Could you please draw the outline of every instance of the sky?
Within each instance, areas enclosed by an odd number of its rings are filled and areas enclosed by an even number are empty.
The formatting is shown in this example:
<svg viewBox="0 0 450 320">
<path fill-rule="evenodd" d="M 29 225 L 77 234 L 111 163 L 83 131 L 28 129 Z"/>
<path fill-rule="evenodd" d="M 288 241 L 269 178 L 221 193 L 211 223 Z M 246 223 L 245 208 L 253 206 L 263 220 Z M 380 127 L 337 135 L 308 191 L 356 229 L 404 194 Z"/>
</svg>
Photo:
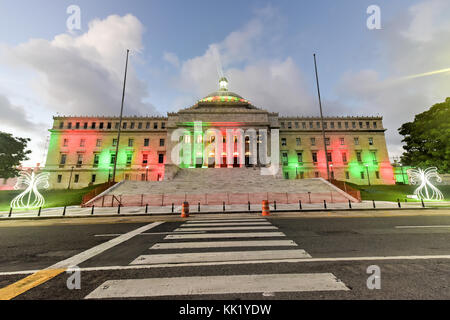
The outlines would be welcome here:
<svg viewBox="0 0 450 320">
<path fill-rule="evenodd" d="M 46 142 L 54 115 L 119 115 L 126 50 L 131 49 L 125 105 L 125 113 L 131 115 L 161 115 L 193 105 L 199 99 L 217 89 L 219 76 L 222 72 L 229 80 L 229 89 L 249 100 L 258 107 L 284 115 L 317 116 L 319 112 L 315 78 L 313 54 L 316 52 L 324 116 L 383 116 L 388 147 L 391 158 L 402 154 L 401 137 L 396 130 L 404 123 L 413 120 L 415 115 L 450 96 L 450 71 L 415 77 L 411 76 L 450 68 L 450 0 L 367 0 L 314 1 L 292 0 L 267 1 L 257 0 L 238 1 L 232 0 L 160 0 L 32 1 L 0 1 L 0 130 L 17 136 L 30 138 L 31 155 L 25 166 L 44 162 Z M 67 21 L 71 14 L 66 11 L 71 4 L 80 7 L 80 29 L 68 29 Z M 367 21 L 372 15 L 367 10 L 373 4 L 380 8 L 380 29 L 368 29 Z"/>
</svg>

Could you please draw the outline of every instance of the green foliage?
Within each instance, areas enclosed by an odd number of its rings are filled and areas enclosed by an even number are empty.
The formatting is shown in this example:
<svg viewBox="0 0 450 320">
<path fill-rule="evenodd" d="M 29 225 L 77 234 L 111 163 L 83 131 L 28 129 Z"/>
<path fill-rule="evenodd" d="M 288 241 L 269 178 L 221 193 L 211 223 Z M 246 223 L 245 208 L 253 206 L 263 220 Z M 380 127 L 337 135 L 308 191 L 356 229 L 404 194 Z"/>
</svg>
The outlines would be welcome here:
<svg viewBox="0 0 450 320">
<path fill-rule="evenodd" d="M 414 121 L 403 124 L 398 130 L 400 134 L 404 136 L 403 142 L 407 144 L 403 146 L 405 150 L 401 158 L 402 164 L 423 168 L 433 166 L 437 167 L 440 173 L 450 173 L 450 98 L 447 98 L 445 102 L 436 104 L 429 109 L 429 110 L 415 116 Z"/>
<path fill-rule="evenodd" d="M 32 152 L 26 149 L 28 142 L 31 140 L 27 138 L 22 138 L 14 137 L 10 134 L 0 131 L 0 178 L 8 179 L 17 176 L 19 172 L 17 168 L 21 163 L 22 161 L 30 159 L 26 156 Z"/>
</svg>

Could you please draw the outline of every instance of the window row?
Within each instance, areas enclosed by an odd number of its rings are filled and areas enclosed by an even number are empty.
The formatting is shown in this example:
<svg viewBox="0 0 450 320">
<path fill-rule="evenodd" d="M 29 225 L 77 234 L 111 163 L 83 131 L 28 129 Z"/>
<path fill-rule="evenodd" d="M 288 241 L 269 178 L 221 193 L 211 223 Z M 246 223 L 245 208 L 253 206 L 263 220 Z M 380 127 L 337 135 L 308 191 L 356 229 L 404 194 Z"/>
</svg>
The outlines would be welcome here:
<svg viewBox="0 0 450 320">
<path fill-rule="evenodd" d="M 304 179 L 305 177 L 305 172 L 303 171 L 296 171 L 297 179 Z M 362 170 L 359 174 L 359 178 L 362 179 L 366 179 L 366 173 Z M 345 179 L 348 180 L 350 179 L 350 173 L 349 171 L 345 171 Z M 321 177 L 320 172 L 316 171 L 314 172 L 314 176 L 315 178 L 319 178 Z M 331 179 L 335 180 L 335 171 L 330 171 Z M 380 179 L 380 173 L 379 171 L 375 171 L 375 177 L 376 179 Z M 285 171 L 284 174 L 285 179 L 289 179 L 290 177 L 289 172 Z M 367 178 L 370 179 L 370 177 Z"/>
<path fill-rule="evenodd" d="M 77 154 L 77 160 L 75 166 L 78 168 L 82 167 L 84 155 L 80 153 L 81 154 Z M 98 167 L 100 162 L 100 154 L 96 153 L 94 155 L 93 165 L 94 169 Z M 127 153 L 126 158 L 126 166 L 131 166 L 133 159 L 133 153 Z M 60 160 L 59 165 L 62 166 L 66 165 L 67 161 L 67 154 L 60 154 Z M 142 165 L 145 166 L 149 164 L 149 154 L 142 154 Z M 158 153 L 158 164 L 164 164 L 164 153 Z M 110 166 L 114 165 L 116 156 L 115 154 L 110 154 L 109 163 Z"/>
<path fill-rule="evenodd" d="M 316 138 L 312 137 L 311 139 L 310 137 L 310 145 L 312 146 L 316 146 Z M 281 145 L 283 146 L 287 146 L 287 139 L 285 138 L 281 138 Z M 302 139 L 300 138 L 296 138 L 296 146 L 301 146 L 302 144 Z M 374 145 L 374 142 L 373 137 L 369 137 L 368 139 L 368 143 L 370 146 Z M 355 137 L 354 139 L 354 143 L 355 145 L 359 145 L 360 143 L 359 137 Z M 341 145 L 345 145 L 345 138 L 339 138 L 339 144 Z M 330 138 L 325 138 L 325 141 L 326 145 L 331 145 L 331 143 Z"/>
<path fill-rule="evenodd" d="M 149 147 L 150 145 L 150 139 L 148 138 L 144 138 L 143 143 L 144 147 Z M 79 146 L 81 147 L 85 147 L 86 145 L 86 139 L 81 138 L 80 141 Z M 128 147 L 133 147 L 135 142 L 135 139 L 128 139 Z M 96 147 L 101 147 L 103 142 L 102 139 L 96 139 Z M 63 147 L 68 147 L 69 143 L 69 139 L 63 139 Z M 160 148 L 165 146 L 165 139 L 160 139 L 159 144 Z M 115 137 L 112 142 L 112 146 L 117 146 L 117 140 Z"/>
<path fill-rule="evenodd" d="M 365 162 L 374 164 L 378 164 L 377 155 L 377 151 L 370 151 L 369 158 L 365 159 Z M 288 152 L 284 151 L 286 152 L 282 152 L 282 161 L 283 165 L 288 165 L 289 161 L 288 155 Z M 297 152 L 297 156 L 296 161 L 291 161 L 289 162 L 294 162 L 303 163 L 304 159 L 303 152 Z M 355 156 L 356 154 L 356 161 L 359 163 L 363 163 L 362 155 L 362 151 L 356 151 Z M 311 152 L 311 159 L 313 163 L 318 163 L 318 152 Z M 340 155 L 343 163 L 346 164 L 348 163 L 348 158 L 346 152 L 342 152 Z M 333 162 L 333 153 L 328 151 L 327 156 L 327 162 Z"/>
<path fill-rule="evenodd" d="M 343 122 L 337 121 L 339 122 L 324 122 L 323 125 L 324 129 L 329 129 L 327 128 L 334 129 L 358 129 L 356 128 L 363 129 L 377 129 L 378 125 L 377 121 L 369 122 L 371 121 L 359 121 Z M 281 129 L 294 129 L 292 128 L 299 129 L 321 129 L 321 121 L 297 122 L 284 122 L 280 122 Z"/>
<path fill-rule="evenodd" d="M 63 128 L 72 129 L 104 129 L 111 130 L 113 127 L 113 122 L 92 122 L 90 123 L 86 122 L 80 123 L 82 122 L 68 122 L 66 123 L 62 121 L 59 124 L 59 129 L 65 129 Z M 139 123 L 133 122 L 122 122 L 122 129 L 131 129 L 129 130 L 138 129 L 151 129 L 151 122 L 137 122 Z M 153 129 L 160 129 L 158 128 L 165 129 L 166 127 L 166 122 L 153 122 Z M 114 129 L 118 131 L 120 123 L 115 121 L 114 126 Z"/>
</svg>

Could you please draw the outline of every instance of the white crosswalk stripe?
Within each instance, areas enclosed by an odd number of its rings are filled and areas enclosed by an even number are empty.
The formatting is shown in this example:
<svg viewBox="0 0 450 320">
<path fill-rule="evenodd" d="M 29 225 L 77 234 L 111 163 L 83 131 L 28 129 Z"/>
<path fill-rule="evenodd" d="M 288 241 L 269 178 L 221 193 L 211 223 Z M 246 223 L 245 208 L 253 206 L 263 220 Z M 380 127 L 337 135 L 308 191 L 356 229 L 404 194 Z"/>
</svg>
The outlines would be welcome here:
<svg viewBox="0 0 450 320">
<path fill-rule="evenodd" d="M 306 251 L 300 248 L 295 241 L 283 239 L 287 236 L 265 218 L 239 219 L 221 219 L 188 220 L 175 230 L 173 234 L 168 234 L 162 241 L 151 246 L 148 254 L 142 254 L 131 261 L 130 266 L 149 266 L 156 267 L 184 265 L 195 263 L 203 263 L 210 268 L 224 263 L 234 265 L 249 263 L 266 263 L 270 261 L 292 261 L 292 259 L 307 259 L 311 257 Z M 350 290 L 331 273 L 316 273 L 314 274 L 262 274 L 164 278 L 108 280 L 88 295 L 86 299 L 150 297 L 190 295 L 273 292 L 331 291 L 336 290 Z M 202 233 L 185 233 L 187 232 L 202 231 Z"/>
</svg>

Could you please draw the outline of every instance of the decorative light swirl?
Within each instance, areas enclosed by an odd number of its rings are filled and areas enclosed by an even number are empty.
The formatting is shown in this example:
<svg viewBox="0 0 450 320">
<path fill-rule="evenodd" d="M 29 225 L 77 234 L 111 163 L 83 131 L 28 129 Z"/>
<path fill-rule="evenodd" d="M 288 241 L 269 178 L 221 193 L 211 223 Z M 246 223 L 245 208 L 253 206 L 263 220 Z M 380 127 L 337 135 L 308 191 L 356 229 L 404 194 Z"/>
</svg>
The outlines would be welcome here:
<svg viewBox="0 0 450 320">
<path fill-rule="evenodd" d="M 14 187 L 15 190 L 19 190 L 22 186 L 26 186 L 25 190 L 13 199 L 10 204 L 12 208 L 17 209 L 27 209 L 34 208 L 43 207 L 45 203 L 45 200 L 38 190 L 38 188 L 47 189 L 49 186 L 49 172 L 38 173 L 36 176 L 34 172 L 31 173 L 23 171 L 20 174 Z"/>
<path fill-rule="evenodd" d="M 412 185 L 420 184 L 418 188 L 413 192 L 417 197 L 421 199 L 428 200 L 442 201 L 444 197 L 442 193 L 431 183 L 431 179 L 435 179 L 437 182 L 441 182 L 442 180 L 437 171 L 437 167 L 431 167 L 424 170 L 420 169 L 408 169 L 407 172 L 409 176 L 410 181 Z"/>
</svg>

